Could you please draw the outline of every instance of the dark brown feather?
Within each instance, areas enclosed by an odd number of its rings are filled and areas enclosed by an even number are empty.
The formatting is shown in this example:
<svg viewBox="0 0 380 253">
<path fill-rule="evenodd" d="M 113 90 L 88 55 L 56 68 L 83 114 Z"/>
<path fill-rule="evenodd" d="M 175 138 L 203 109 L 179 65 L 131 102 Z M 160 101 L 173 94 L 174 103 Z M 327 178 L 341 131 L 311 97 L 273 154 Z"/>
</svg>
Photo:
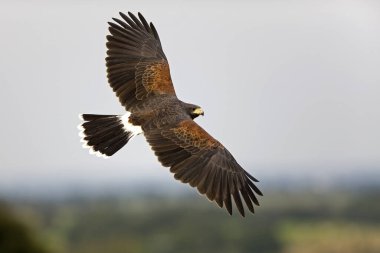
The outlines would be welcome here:
<svg viewBox="0 0 380 253">
<path fill-rule="evenodd" d="M 233 197 L 239 212 L 244 218 L 245 214 L 244 209 L 240 196 L 239 191 L 240 188 L 239 187 L 238 179 L 236 176 L 232 178 L 231 185 L 233 186 L 233 190 L 231 190 Z"/>
<path fill-rule="evenodd" d="M 152 34 L 152 31 L 150 27 L 145 19 L 141 13 L 140 12 L 138 13 L 139 19 L 140 19 L 142 23 L 145 28 L 145 29 L 148 33 Z"/>
<path fill-rule="evenodd" d="M 154 23 L 150 23 L 150 26 L 153 34 L 156 39 L 160 42 L 160 39 L 156 29 L 154 25 L 152 24 Z"/>
<path fill-rule="evenodd" d="M 242 195 L 244 200 L 246 204 L 246 205 L 251 212 L 254 213 L 254 209 L 251 199 L 249 197 L 245 188 L 242 188 L 241 191 L 241 195 Z"/>
<path fill-rule="evenodd" d="M 144 28 L 141 22 L 140 21 L 133 13 L 129 12 L 128 11 L 128 15 L 131 17 L 135 24 L 137 24 L 140 30 L 143 30 Z"/>
<path fill-rule="evenodd" d="M 226 174 L 224 178 L 224 183 L 223 187 L 224 191 L 223 192 L 223 196 L 224 204 L 226 208 L 230 215 L 232 215 L 232 210 L 231 195 L 229 183 L 229 174 Z"/>
<path fill-rule="evenodd" d="M 216 180 L 217 184 L 215 192 L 216 192 L 215 200 L 218 205 L 222 208 L 223 206 L 223 173 L 224 175 L 223 171 L 219 170 L 218 176 Z"/>
</svg>

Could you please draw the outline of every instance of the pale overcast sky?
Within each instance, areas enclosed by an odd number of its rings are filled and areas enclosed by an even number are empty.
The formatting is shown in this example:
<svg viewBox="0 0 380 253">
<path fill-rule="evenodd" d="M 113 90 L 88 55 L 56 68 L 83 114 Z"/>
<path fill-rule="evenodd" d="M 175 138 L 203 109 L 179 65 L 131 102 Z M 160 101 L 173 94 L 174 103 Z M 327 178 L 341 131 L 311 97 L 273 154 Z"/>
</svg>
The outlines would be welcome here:
<svg viewBox="0 0 380 253">
<path fill-rule="evenodd" d="M 106 22 L 117 16 L 119 11 L 141 11 L 148 21 L 153 21 L 159 33 L 179 98 L 185 101 L 201 105 L 205 111 L 205 116 L 196 121 L 227 147 L 244 168 L 263 181 L 278 175 L 331 175 L 363 172 L 377 174 L 380 169 L 380 1 L 343 0 L 310 1 L 306 0 L 214 1 L 5 1 L 0 2 L 0 86 L 0 112 L 2 116 L 0 127 L 0 186 L 13 187 L 21 185 L 103 184 L 136 180 L 141 182 L 159 180 L 166 183 L 174 181 L 167 168 L 162 168 L 142 136 L 138 136 L 108 161 L 92 156 L 80 146 L 77 129 L 79 113 L 119 114 L 124 112 L 106 81 L 105 60 L 105 37 L 108 32 Z"/>
</svg>

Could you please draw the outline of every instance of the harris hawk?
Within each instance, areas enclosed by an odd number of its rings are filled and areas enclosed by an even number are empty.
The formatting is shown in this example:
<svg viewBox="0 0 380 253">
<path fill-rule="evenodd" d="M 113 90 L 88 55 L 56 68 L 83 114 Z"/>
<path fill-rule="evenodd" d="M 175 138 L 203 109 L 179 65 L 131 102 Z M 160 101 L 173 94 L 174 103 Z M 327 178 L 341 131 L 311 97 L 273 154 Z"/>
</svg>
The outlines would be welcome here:
<svg viewBox="0 0 380 253">
<path fill-rule="evenodd" d="M 113 22 L 109 22 L 109 33 L 106 45 L 108 49 L 106 60 L 108 82 L 127 112 L 123 115 L 107 115 L 85 114 L 80 115 L 83 122 L 79 127 L 84 147 L 89 148 L 91 153 L 107 158 L 115 153 L 125 145 L 134 136 L 143 134 L 160 162 L 163 166 L 168 167 L 176 179 L 195 187 L 211 201 L 215 201 L 220 207 L 225 207 L 231 215 L 233 200 L 240 214 L 245 217 L 243 201 L 250 212 L 254 213 L 254 205 L 259 205 L 256 195 L 263 195 L 254 183 L 259 181 L 240 166 L 228 150 L 193 120 L 204 113 L 200 106 L 184 102 L 178 99 L 171 79 L 168 61 L 163 51 L 158 33 L 152 23 L 148 23 L 144 17 L 138 12 L 138 17 L 128 11 L 128 15 L 120 13 L 121 19 L 113 18 Z"/>
</svg>

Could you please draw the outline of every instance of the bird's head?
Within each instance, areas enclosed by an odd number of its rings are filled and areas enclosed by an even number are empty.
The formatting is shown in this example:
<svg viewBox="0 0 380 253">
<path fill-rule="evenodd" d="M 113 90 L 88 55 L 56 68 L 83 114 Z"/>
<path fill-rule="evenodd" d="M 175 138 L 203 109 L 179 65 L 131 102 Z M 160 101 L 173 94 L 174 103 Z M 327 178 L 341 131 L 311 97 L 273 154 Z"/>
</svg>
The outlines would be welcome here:
<svg viewBox="0 0 380 253">
<path fill-rule="evenodd" d="M 189 104 L 185 103 L 186 112 L 189 114 L 192 119 L 194 119 L 201 115 L 204 116 L 204 112 L 202 108 L 200 106 L 192 104 Z"/>
</svg>

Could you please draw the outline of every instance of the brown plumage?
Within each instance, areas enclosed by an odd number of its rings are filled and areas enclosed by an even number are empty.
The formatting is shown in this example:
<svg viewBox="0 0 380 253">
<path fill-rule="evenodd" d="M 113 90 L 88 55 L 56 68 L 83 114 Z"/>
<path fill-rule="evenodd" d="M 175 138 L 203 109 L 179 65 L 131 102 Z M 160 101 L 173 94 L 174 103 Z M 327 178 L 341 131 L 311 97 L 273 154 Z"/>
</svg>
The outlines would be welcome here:
<svg viewBox="0 0 380 253">
<path fill-rule="evenodd" d="M 131 13 L 127 15 L 120 13 L 122 20 L 114 18 L 115 23 L 110 22 L 109 30 L 111 34 L 107 36 L 107 56 L 106 61 L 109 83 L 127 112 L 124 116 L 82 114 L 84 122 L 81 126 L 83 141 L 92 152 L 100 155 L 111 156 L 126 144 L 132 136 L 143 133 L 155 154 L 163 166 L 168 167 L 176 179 L 195 187 L 211 201 L 215 201 L 220 207 L 224 207 L 232 215 L 232 198 L 241 216 L 245 215 L 243 204 L 253 213 L 254 205 L 260 205 L 255 195 L 263 195 L 253 182 L 259 182 L 241 167 L 227 149 L 197 124 L 193 120 L 204 112 L 199 106 L 183 102 L 177 98 L 170 75 L 169 65 L 162 48 L 158 34 L 152 23 L 149 24 L 139 12 L 138 18 Z"/>
</svg>

